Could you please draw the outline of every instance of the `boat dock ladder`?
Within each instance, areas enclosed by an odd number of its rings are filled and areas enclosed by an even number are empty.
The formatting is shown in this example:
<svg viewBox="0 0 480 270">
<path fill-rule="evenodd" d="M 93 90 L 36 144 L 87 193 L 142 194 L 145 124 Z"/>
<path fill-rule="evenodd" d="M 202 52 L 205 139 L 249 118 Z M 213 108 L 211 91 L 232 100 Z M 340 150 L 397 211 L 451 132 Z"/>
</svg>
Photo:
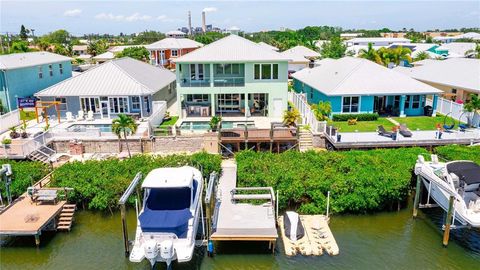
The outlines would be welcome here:
<svg viewBox="0 0 480 270">
<path fill-rule="evenodd" d="M 65 204 L 60 212 L 57 224 L 57 230 L 68 231 L 70 231 L 73 222 L 75 210 L 76 210 L 76 205 L 74 204 Z"/>
</svg>

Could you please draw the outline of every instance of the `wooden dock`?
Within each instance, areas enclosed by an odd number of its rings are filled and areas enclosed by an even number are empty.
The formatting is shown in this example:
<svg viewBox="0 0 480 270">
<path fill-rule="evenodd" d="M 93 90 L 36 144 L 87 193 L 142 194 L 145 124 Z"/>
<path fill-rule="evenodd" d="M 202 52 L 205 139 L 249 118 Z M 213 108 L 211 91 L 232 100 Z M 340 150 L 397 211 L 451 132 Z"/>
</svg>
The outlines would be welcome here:
<svg viewBox="0 0 480 270">
<path fill-rule="evenodd" d="M 236 188 L 237 167 L 234 161 L 227 160 L 222 162 L 222 174 L 219 180 L 217 195 L 216 214 L 213 220 L 213 230 L 210 239 L 214 241 L 265 241 L 269 243 L 273 248 L 278 236 L 275 223 L 275 211 L 274 209 L 275 201 L 272 188 Z M 265 190 L 269 189 L 272 191 L 267 194 L 236 194 L 236 191 L 250 191 L 254 189 L 257 190 Z M 267 202 L 260 204 L 255 204 L 239 202 L 240 201 L 251 199 L 266 199 L 269 195 Z"/>
<path fill-rule="evenodd" d="M 333 256 L 339 254 L 339 249 L 334 237 L 328 225 L 326 216 L 322 215 L 299 215 L 300 219 L 305 229 L 305 236 L 295 242 L 291 241 L 285 234 L 283 216 L 278 217 L 278 224 L 280 229 L 286 256 L 293 256 L 297 254 L 308 256 L 317 256 L 322 255 L 324 251 L 328 254 Z"/>
</svg>

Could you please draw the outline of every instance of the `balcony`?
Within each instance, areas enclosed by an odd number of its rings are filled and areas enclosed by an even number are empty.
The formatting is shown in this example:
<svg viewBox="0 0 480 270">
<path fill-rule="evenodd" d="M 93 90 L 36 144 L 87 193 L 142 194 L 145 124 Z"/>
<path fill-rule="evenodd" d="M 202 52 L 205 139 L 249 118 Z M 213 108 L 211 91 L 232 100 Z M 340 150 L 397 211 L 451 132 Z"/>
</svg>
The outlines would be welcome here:
<svg viewBox="0 0 480 270">
<path fill-rule="evenodd" d="M 207 79 L 200 80 L 184 78 L 180 80 L 180 86 L 183 87 L 210 87 L 210 79 L 206 78 Z"/>
<path fill-rule="evenodd" d="M 220 78 L 214 78 L 214 87 L 241 87 L 245 86 L 245 81 L 244 77 L 222 77 Z"/>
</svg>

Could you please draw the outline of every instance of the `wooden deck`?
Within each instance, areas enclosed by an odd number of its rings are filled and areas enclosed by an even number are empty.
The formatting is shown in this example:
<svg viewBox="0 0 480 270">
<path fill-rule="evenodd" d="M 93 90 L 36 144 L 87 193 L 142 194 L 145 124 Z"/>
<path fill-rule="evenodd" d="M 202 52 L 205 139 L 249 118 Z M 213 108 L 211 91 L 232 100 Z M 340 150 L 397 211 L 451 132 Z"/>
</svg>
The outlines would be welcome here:
<svg viewBox="0 0 480 270">
<path fill-rule="evenodd" d="M 296 129 L 292 128 L 288 128 L 262 129 L 244 129 L 241 128 L 237 129 L 220 130 L 220 138 L 221 142 L 233 143 L 246 141 L 251 142 L 288 142 L 297 141 L 297 133 Z"/>
</svg>

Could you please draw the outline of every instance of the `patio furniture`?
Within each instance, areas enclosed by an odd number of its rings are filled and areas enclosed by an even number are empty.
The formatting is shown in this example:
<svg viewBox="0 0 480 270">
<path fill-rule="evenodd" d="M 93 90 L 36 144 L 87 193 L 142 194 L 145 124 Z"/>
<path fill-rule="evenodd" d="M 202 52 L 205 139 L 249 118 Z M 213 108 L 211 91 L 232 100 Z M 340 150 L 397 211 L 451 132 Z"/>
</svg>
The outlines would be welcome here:
<svg viewBox="0 0 480 270">
<path fill-rule="evenodd" d="M 66 111 L 66 121 L 69 122 L 73 122 L 74 120 L 72 112 L 68 111 L 67 113 Z"/>
<path fill-rule="evenodd" d="M 35 200 L 36 203 L 41 202 L 39 203 L 48 202 L 53 202 L 55 205 L 57 202 L 58 197 L 57 194 L 57 190 L 39 189 L 37 192 Z"/>
<path fill-rule="evenodd" d="M 88 111 L 87 117 L 86 120 L 89 121 L 93 121 L 94 119 L 94 115 L 93 111 L 89 110 L 91 111 Z"/>
<path fill-rule="evenodd" d="M 413 134 L 412 133 L 410 130 L 408 130 L 407 126 L 404 124 L 400 124 L 399 132 L 402 136 L 407 137 L 412 137 Z"/>
<path fill-rule="evenodd" d="M 84 113 L 81 109 L 79 112 L 78 110 L 78 116 L 77 114 L 76 120 L 79 121 L 84 120 Z"/>
<path fill-rule="evenodd" d="M 394 136 L 394 132 L 392 132 L 386 131 L 384 127 L 382 126 L 384 125 L 379 125 L 377 131 L 379 135 L 392 138 Z"/>
</svg>

